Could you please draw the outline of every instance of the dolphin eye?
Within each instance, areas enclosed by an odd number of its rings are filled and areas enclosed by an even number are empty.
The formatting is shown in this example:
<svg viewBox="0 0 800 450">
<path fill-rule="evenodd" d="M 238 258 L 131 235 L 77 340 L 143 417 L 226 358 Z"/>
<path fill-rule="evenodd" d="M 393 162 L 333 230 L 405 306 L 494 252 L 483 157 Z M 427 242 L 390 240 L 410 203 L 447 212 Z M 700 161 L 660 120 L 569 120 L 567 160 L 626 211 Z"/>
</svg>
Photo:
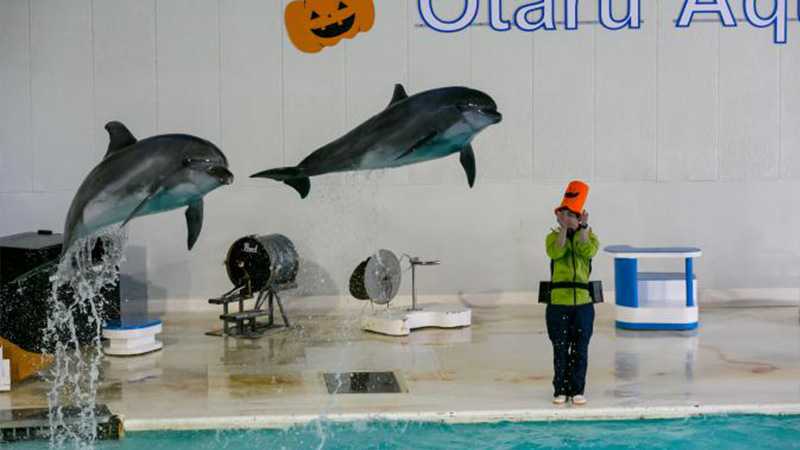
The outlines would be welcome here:
<svg viewBox="0 0 800 450">
<path fill-rule="evenodd" d="M 188 157 L 183 160 L 184 166 L 188 167 L 204 165 L 211 165 L 212 163 L 213 162 L 209 159 L 195 158 Z"/>
</svg>

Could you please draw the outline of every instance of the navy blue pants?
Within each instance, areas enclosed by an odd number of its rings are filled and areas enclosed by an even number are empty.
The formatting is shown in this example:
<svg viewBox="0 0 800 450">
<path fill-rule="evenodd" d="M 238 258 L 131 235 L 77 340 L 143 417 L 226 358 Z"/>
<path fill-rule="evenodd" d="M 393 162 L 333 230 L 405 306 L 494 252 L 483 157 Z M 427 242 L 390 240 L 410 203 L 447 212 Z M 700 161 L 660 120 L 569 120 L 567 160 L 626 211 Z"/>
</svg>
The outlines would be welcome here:
<svg viewBox="0 0 800 450">
<path fill-rule="evenodd" d="M 547 305 L 546 318 L 548 334 L 553 347 L 554 373 L 553 383 L 556 396 L 563 395 L 567 396 L 584 395 L 588 358 L 589 343 L 593 332 L 593 325 L 595 313 L 593 304 L 576 306 Z"/>
</svg>

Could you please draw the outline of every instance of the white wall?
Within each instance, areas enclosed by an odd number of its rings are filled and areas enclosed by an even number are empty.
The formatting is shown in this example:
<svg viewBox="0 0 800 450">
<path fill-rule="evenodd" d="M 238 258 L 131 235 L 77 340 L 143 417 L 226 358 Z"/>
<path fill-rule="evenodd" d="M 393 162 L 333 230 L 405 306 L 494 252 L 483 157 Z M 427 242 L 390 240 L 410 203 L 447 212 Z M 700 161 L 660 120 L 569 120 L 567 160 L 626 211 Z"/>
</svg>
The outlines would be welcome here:
<svg viewBox="0 0 800 450">
<path fill-rule="evenodd" d="M 238 181 L 207 196 L 205 226 L 195 250 L 187 253 L 182 212 L 136 219 L 129 227 L 133 243 L 147 246 L 152 296 L 162 298 L 207 298 L 229 288 L 221 262 L 230 243 L 244 234 L 282 232 L 292 237 L 307 260 L 303 280 L 306 293 L 343 293 L 352 267 L 378 247 L 443 259 L 443 266 L 421 272 L 420 289 L 427 293 L 482 292 L 533 290 L 548 274 L 542 241 L 553 221 L 552 212 L 568 179 L 580 176 L 593 184 L 588 208 L 603 243 L 698 245 L 706 251 L 697 268 L 704 288 L 796 287 L 800 281 L 800 151 L 800 82 L 800 23 L 789 24 L 789 45 L 774 46 L 770 30 L 726 29 L 709 22 L 676 31 L 672 24 L 680 8 L 679 0 L 643 1 L 645 25 L 641 31 L 608 32 L 596 25 L 583 25 L 577 32 L 496 33 L 483 26 L 447 36 L 420 27 L 415 1 L 378 0 L 375 29 L 316 55 L 301 54 L 290 45 L 282 26 L 282 6 L 273 0 L 1 0 L 0 5 L 0 235 L 40 228 L 60 229 L 74 190 L 106 150 L 105 122 L 122 119 L 138 137 L 173 131 L 192 132 L 218 143 L 229 158 Z M 395 82 L 403 82 L 411 93 L 443 85 L 464 84 L 481 88 L 495 97 L 506 120 L 476 138 L 478 182 L 470 191 L 456 157 L 382 173 L 328 176 L 313 179 L 311 197 L 302 201 L 292 189 L 272 181 L 247 179 L 250 173 L 275 166 L 290 165 L 386 106 Z M 596 275 L 613 284 L 611 258 L 601 254 L 595 261 Z M 595 2 L 583 1 L 581 20 L 594 20 Z M 455 12 L 460 3 L 440 1 L 441 7 Z"/>
</svg>

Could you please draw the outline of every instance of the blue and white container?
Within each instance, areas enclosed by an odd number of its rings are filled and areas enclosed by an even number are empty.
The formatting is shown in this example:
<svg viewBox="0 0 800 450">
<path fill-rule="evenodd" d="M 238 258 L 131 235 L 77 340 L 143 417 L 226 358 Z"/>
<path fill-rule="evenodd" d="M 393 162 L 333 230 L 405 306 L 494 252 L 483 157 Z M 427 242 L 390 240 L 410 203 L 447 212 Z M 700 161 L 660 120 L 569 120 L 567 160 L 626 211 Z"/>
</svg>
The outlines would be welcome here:
<svg viewBox="0 0 800 450">
<path fill-rule="evenodd" d="M 699 320 L 697 296 L 698 292 L 697 280 L 693 270 L 693 259 L 702 256 L 702 252 L 699 248 L 689 247 L 668 247 L 642 248 L 620 245 L 607 247 L 603 250 L 615 257 L 615 279 L 616 325 L 620 329 L 643 330 L 689 330 L 698 328 Z M 648 258 L 675 258 L 684 260 L 684 272 L 638 272 L 639 260 Z"/>
</svg>

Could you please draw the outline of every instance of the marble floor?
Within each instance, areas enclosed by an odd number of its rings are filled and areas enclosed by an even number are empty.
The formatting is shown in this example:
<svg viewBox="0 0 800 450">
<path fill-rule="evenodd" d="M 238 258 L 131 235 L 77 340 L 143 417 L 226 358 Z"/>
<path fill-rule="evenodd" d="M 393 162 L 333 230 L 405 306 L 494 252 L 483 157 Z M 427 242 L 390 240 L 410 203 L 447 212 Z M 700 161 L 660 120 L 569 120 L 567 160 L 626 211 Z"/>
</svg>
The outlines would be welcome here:
<svg viewBox="0 0 800 450">
<path fill-rule="evenodd" d="M 308 421 L 322 414 L 334 419 L 366 417 L 439 418 L 469 421 L 496 418 L 522 419 L 648 415 L 647 411 L 677 411 L 676 415 L 686 415 L 688 411 L 748 411 L 760 408 L 768 411 L 800 413 L 800 325 L 797 307 L 737 308 L 705 308 L 701 313 L 702 327 L 696 332 L 620 332 L 613 327 L 613 307 L 599 306 L 590 355 L 588 406 L 551 406 L 551 351 L 544 327 L 543 306 L 503 305 L 473 309 L 473 327 L 455 330 L 420 329 L 408 337 L 394 338 L 363 332 L 358 328 L 358 310 L 323 316 L 291 316 L 295 327 L 257 340 L 212 337 L 203 334 L 220 326 L 215 313 L 198 312 L 164 316 L 164 350 L 137 358 L 105 358 L 99 400 L 124 417 L 129 429 L 277 426 Z M 322 372 L 361 371 L 396 371 L 405 392 L 397 394 L 327 394 Z M 11 393 L 0 393 L 0 409 L 46 406 L 46 384 L 37 380 L 17 384 Z"/>
</svg>

